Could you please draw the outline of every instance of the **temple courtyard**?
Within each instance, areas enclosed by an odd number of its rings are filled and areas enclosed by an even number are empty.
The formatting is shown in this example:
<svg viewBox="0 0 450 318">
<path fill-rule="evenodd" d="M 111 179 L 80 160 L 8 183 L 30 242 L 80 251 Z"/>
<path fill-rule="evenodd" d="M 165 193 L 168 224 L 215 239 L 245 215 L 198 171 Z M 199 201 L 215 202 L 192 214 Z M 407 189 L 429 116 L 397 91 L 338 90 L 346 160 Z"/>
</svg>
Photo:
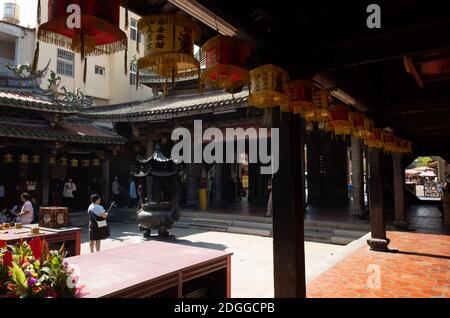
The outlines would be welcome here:
<svg viewBox="0 0 450 318">
<path fill-rule="evenodd" d="M 387 236 L 391 239 L 390 248 L 392 252 L 386 253 L 370 251 L 366 242 L 369 234 L 345 246 L 309 242 L 305 242 L 305 251 L 307 290 L 307 297 L 312 298 L 368 297 L 397 298 L 417 298 L 450 297 L 450 241 L 447 235 L 429 234 L 422 234 L 411 232 L 397 232 L 389 231 Z M 273 278 L 273 239 L 266 237 L 190 229 L 175 228 L 171 231 L 177 238 L 176 243 L 225 251 L 232 252 L 232 297 L 253 298 L 269 298 L 274 296 Z M 102 249 L 104 250 L 142 242 L 142 236 L 135 224 L 125 223 L 111 223 L 111 237 L 103 242 Z M 89 254 L 88 230 L 83 226 L 82 239 L 82 254 Z"/>
</svg>

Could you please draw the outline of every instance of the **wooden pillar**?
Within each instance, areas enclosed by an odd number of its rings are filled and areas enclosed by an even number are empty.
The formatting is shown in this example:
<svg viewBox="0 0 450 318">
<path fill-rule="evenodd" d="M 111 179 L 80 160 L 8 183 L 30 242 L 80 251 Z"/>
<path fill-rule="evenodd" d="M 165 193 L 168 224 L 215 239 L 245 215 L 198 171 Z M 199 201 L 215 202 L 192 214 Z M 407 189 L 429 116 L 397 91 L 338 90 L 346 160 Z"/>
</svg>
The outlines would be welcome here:
<svg viewBox="0 0 450 318">
<path fill-rule="evenodd" d="M 363 215 L 365 206 L 364 203 L 364 192 L 363 159 L 363 154 L 362 149 L 361 140 L 352 136 L 351 139 L 351 148 L 352 164 L 351 168 L 352 174 L 353 203 L 352 208 L 352 215 L 359 216 Z"/>
<path fill-rule="evenodd" d="M 393 163 L 394 193 L 395 215 L 394 226 L 402 228 L 407 228 L 408 224 L 406 216 L 405 205 L 405 192 L 404 194 L 405 186 L 405 172 L 402 163 L 402 155 L 399 153 L 393 153 Z"/>
<path fill-rule="evenodd" d="M 42 156 L 42 196 L 41 205 L 45 207 L 49 206 L 50 190 L 50 170 L 49 155 L 46 151 Z"/>
<path fill-rule="evenodd" d="M 370 207 L 371 239 L 368 239 L 368 243 L 372 250 L 381 251 L 388 251 L 389 240 L 386 236 L 386 228 L 384 215 L 383 192 L 383 185 L 382 180 L 379 150 L 370 147 L 368 151 L 369 163 L 369 185 Z"/>
<path fill-rule="evenodd" d="M 102 164 L 102 186 L 103 192 L 102 194 L 103 198 L 102 198 L 104 202 L 109 202 L 111 199 L 111 163 L 110 154 L 106 152 L 104 154 L 104 158 Z"/>
<path fill-rule="evenodd" d="M 273 177 L 273 242 L 274 264 L 274 289 L 276 298 L 306 298 L 304 246 L 304 214 L 305 210 L 304 183 L 304 159 L 303 154 L 304 142 L 303 123 L 298 115 L 290 116 L 284 112 L 281 119 L 280 108 L 275 108 L 272 114 L 273 128 L 279 128 L 279 158 L 280 166 L 278 171 Z"/>
</svg>

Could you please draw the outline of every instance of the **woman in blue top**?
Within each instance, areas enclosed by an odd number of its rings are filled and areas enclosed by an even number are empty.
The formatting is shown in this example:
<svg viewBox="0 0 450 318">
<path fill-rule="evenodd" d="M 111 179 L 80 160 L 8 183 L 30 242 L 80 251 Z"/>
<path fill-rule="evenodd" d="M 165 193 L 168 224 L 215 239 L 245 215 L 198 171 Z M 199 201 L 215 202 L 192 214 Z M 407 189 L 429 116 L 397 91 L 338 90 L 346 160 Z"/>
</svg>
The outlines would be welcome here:
<svg viewBox="0 0 450 318">
<path fill-rule="evenodd" d="M 100 205 L 101 201 L 101 197 L 97 194 L 91 195 L 91 200 L 92 204 L 88 207 L 88 212 L 90 220 L 89 225 L 90 243 L 90 247 L 91 253 L 94 253 L 94 247 L 97 252 L 101 251 L 100 250 L 101 244 L 101 240 L 108 238 L 110 234 L 109 226 L 107 225 L 106 220 L 108 217 L 108 212 Z"/>
</svg>

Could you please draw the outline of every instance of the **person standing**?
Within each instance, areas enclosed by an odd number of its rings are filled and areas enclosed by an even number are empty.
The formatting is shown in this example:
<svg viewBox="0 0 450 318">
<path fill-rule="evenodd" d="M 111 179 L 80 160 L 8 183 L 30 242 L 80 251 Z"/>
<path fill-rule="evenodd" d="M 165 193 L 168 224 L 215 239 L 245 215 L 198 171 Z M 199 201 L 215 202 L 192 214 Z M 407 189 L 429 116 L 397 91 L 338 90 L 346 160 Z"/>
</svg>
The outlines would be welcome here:
<svg viewBox="0 0 450 318">
<path fill-rule="evenodd" d="M 20 223 L 25 224 L 31 224 L 33 221 L 34 215 L 34 211 L 33 206 L 31 200 L 31 196 L 27 193 L 23 193 L 21 196 L 21 200 L 23 204 L 21 209 L 21 213 L 17 214 L 18 220 Z"/>
<path fill-rule="evenodd" d="M 4 185 L 0 182 L 0 211 L 4 209 L 2 208 L 5 208 L 5 203 L 6 205 L 5 201 L 6 193 Z"/>
<path fill-rule="evenodd" d="M 76 192 L 77 188 L 75 184 L 71 178 L 65 183 L 63 190 L 63 202 L 70 210 L 73 206 L 74 196 L 74 192 Z"/>
<path fill-rule="evenodd" d="M 272 188 L 272 185 L 273 179 L 271 178 L 268 183 L 267 188 L 267 189 L 269 193 L 269 197 L 267 211 L 265 216 L 267 217 L 271 217 L 272 216 L 273 208 Z"/>
<path fill-rule="evenodd" d="M 122 188 L 118 180 L 118 177 L 115 177 L 111 187 L 112 193 L 113 202 L 115 202 L 115 206 L 119 207 L 120 196 L 120 192 Z"/>
<path fill-rule="evenodd" d="M 91 195 L 91 204 L 88 209 L 89 221 L 90 250 L 92 254 L 96 251 L 99 252 L 101 248 L 101 241 L 109 237 L 110 235 L 110 230 L 106 220 L 108 217 L 108 212 L 101 205 L 101 198 L 98 194 Z"/>
<path fill-rule="evenodd" d="M 137 204 L 137 191 L 135 181 L 131 177 L 129 181 L 128 192 L 129 200 L 128 207 L 131 208 L 135 208 Z"/>
</svg>

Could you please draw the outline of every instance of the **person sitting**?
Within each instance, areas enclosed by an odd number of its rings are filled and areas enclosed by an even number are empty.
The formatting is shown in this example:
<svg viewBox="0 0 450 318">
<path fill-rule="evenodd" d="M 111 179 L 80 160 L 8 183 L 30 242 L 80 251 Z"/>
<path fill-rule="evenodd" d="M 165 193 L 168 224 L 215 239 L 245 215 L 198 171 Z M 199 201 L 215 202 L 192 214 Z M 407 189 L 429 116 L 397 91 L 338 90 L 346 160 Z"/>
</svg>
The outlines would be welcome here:
<svg viewBox="0 0 450 318">
<path fill-rule="evenodd" d="M 27 193 L 23 193 L 21 196 L 21 200 L 23 204 L 21 211 L 17 216 L 17 221 L 18 221 L 23 224 L 31 224 L 33 221 L 34 215 L 34 211 L 33 206 L 31 200 L 31 196 Z"/>
</svg>

